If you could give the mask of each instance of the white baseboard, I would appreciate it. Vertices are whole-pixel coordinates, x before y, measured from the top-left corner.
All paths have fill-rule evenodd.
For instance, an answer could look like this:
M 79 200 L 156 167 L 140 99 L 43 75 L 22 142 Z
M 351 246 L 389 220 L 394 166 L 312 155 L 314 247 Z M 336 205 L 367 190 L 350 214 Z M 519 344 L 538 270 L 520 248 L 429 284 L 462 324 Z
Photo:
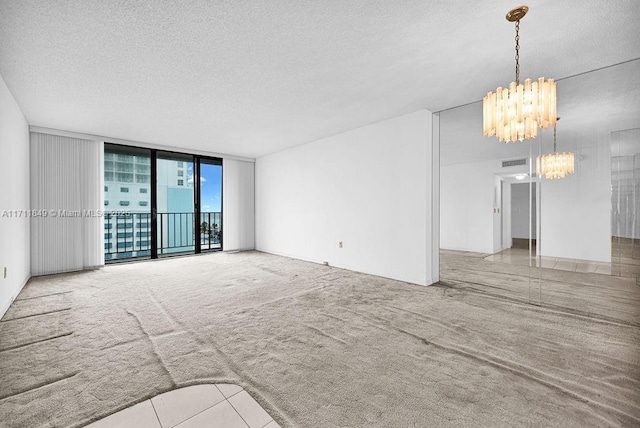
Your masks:
M 398 278 L 388 274 L 364 271 L 355 269 L 349 266 L 341 265 L 343 264 L 328 263 L 327 266 L 343 269 L 351 271 L 393 280 L 404 282 L 421 286 L 427 286 L 432 284 L 437 281 L 429 283 L 423 283 L 421 279 L 411 278 Z M 283 257 L 324 265 L 324 261 L 297 256 L 258 248 L 256 248 L 256 251 Z

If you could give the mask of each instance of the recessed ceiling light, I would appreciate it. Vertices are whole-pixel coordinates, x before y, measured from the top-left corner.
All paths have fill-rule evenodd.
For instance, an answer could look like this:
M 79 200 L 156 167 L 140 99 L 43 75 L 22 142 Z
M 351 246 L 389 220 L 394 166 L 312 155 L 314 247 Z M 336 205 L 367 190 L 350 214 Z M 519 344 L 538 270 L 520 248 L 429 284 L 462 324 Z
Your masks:
M 522 180 L 526 178 L 527 176 L 527 174 L 519 174 L 515 176 L 515 179 L 520 180 Z

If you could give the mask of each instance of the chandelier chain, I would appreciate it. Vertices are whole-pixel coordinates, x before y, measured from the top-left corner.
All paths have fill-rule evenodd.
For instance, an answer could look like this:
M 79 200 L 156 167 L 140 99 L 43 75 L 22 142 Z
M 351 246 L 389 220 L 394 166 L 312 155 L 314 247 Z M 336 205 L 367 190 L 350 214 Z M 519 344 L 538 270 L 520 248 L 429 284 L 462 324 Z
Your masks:
M 516 43 L 515 48 L 515 55 L 516 69 L 515 67 L 516 75 L 516 85 L 519 85 L 519 71 L 520 73 L 519 64 L 519 38 L 520 40 L 519 32 L 519 28 L 520 20 L 517 20 L 515 24 L 516 33 L 515 40 Z
M 554 153 L 557 153 L 557 126 L 554 125 Z

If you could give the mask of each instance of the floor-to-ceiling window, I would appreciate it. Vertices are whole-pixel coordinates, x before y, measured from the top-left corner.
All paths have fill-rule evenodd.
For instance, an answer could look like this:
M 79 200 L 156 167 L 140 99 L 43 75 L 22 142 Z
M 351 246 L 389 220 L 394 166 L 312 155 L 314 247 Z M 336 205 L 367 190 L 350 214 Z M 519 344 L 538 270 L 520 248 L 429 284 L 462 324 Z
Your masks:
M 199 184 L 200 206 L 200 243 L 202 251 L 214 249 L 221 249 L 222 245 L 222 164 L 221 160 L 215 159 L 207 159 L 201 158 L 199 165 L 200 179 Z
M 150 257 L 151 210 L 150 199 L 150 150 L 105 144 L 104 165 L 104 242 L 105 261 L 137 257 Z
M 187 154 L 159 151 L 105 143 L 105 213 L 104 218 L 105 260 L 110 261 L 138 258 L 153 258 L 176 254 L 193 253 L 222 249 L 221 201 L 222 185 L 222 160 Z
M 195 236 L 196 232 L 195 217 L 194 162 L 193 156 L 162 152 L 157 154 L 157 177 L 156 181 L 157 197 L 157 207 L 156 211 L 158 244 L 158 255 L 181 253 L 195 251 Z

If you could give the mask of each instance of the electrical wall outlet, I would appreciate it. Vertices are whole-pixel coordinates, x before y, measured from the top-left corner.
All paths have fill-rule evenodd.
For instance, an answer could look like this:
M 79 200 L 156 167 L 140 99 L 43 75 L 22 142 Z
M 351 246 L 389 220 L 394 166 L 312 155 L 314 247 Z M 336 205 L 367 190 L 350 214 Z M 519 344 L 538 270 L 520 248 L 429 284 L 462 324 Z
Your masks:
M 339 248 L 343 248 L 343 242 L 341 241 L 340 240 L 338 244 Z

